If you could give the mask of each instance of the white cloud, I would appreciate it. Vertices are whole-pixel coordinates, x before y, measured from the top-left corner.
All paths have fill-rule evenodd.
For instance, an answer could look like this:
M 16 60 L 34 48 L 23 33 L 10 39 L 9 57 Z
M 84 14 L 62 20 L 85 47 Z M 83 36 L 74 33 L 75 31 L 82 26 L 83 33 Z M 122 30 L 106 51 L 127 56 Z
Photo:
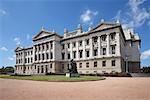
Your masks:
M 2 9 L 0 9 L 0 15 L 6 15 L 6 11 Z
M 93 24 L 93 19 L 98 13 L 98 11 L 92 11 L 89 9 L 87 9 L 87 10 L 82 13 L 84 14 L 81 14 L 80 19 L 82 23 L 89 24 L 89 25 Z
M 13 61 L 15 59 L 12 57 L 8 57 L 8 61 L 9 60 Z
M 7 51 L 9 50 L 5 47 L 1 47 L 0 50 L 3 51 Z
M 142 59 L 146 59 L 150 58 L 150 49 L 148 50 L 147 50 L 143 52 L 142 51 L 141 58 Z
M 148 25 L 150 18 L 150 10 L 149 10 L 150 8 L 147 8 L 142 6 L 144 2 L 145 4 L 146 0 L 129 0 L 128 3 L 129 4 L 125 7 L 128 9 L 122 10 L 124 11 L 120 10 L 118 11 L 115 17 L 115 19 L 117 19 L 121 20 L 122 23 L 124 28 L 129 27 L 138 27 L 142 26 L 142 25 L 147 23 L 147 25 Z
M 17 38 L 14 38 L 15 43 L 16 41 L 16 45 L 20 45 L 21 43 L 21 41 L 19 37 L 16 37 Z
M 28 34 L 27 33 L 26 39 L 29 40 L 30 39 L 30 35 Z

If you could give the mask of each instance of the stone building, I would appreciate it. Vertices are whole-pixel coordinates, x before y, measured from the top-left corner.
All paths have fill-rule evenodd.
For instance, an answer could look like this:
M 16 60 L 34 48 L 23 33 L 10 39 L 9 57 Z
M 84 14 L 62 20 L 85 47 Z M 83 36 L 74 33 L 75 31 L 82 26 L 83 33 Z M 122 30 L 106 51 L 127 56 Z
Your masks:
M 78 72 L 84 74 L 106 73 L 125 72 L 138 72 L 140 68 L 140 39 L 138 35 L 134 33 L 133 29 L 129 29 L 123 30 L 123 29 L 120 23 L 116 22 L 101 22 L 100 24 L 93 28 L 89 28 L 88 32 L 84 32 L 81 25 L 78 25 L 76 29 L 74 31 L 70 32 L 66 29 L 64 29 L 64 36 L 60 36 L 59 34 L 54 31 L 51 32 L 46 30 L 42 28 L 40 32 L 36 35 L 33 38 L 33 43 L 32 47 L 25 48 L 19 47 L 17 47 L 15 51 L 16 55 L 16 69 L 15 73 L 20 74 L 35 74 L 58 73 L 65 73 L 68 67 L 68 62 L 72 59 L 76 60 Z

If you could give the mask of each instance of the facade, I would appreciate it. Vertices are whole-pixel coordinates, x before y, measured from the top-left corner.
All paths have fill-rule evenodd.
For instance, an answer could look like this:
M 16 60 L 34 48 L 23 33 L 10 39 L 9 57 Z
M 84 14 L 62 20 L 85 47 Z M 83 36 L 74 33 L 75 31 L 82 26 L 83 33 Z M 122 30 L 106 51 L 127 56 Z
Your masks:
M 73 59 L 76 61 L 77 65 L 78 72 L 81 74 L 109 73 L 122 72 L 138 72 L 140 68 L 140 39 L 138 35 L 134 33 L 134 31 L 130 29 L 124 30 L 122 28 L 121 24 L 117 22 L 113 23 L 107 22 L 101 22 L 100 24 L 93 28 L 89 28 L 88 32 L 83 32 L 82 27 L 81 25 L 78 25 L 77 29 L 71 32 L 70 32 L 66 29 L 64 29 L 64 36 L 60 36 L 59 34 L 54 31 L 51 32 L 46 30 L 42 28 L 40 32 L 35 36 L 33 38 L 33 46 L 28 48 L 17 47 L 15 51 L 16 55 L 16 69 L 15 73 L 20 74 L 39 74 L 56 73 L 56 74 L 60 73 L 64 73 L 66 72 L 69 65 L 68 64 L 71 59 Z

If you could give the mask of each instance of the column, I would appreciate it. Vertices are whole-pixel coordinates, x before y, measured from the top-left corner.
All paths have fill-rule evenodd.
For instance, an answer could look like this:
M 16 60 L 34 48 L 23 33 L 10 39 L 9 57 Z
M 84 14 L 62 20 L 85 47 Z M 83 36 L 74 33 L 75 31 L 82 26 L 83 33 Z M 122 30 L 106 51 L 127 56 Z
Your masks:
M 49 60 L 50 62 L 51 54 L 50 56 L 51 50 L 51 45 L 49 41 L 48 45 L 49 43 Z
M 35 45 L 33 45 L 33 52 L 32 50 L 33 55 L 31 56 L 33 56 L 32 61 L 33 64 L 35 61 L 35 53 L 36 55 L 35 50 Z
M 100 43 L 100 35 L 98 38 L 98 57 L 100 57 L 100 51 L 101 49 L 100 46 L 101 48 Z
M 120 38 L 119 33 L 116 33 L 116 50 L 115 51 L 117 56 L 120 56 L 121 55 L 120 50 L 121 49 L 120 46 Z
M 93 58 L 93 48 L 92 37 L 89 39 L 90 45 L 90 58 Z
M 79 42 L 77 40 L 76 47 L 76 58 L 78 61 L 79 57 Z
M 85 40 L 83 40 L 82 44 L 83 42 L 83 58 L 84 60 L 86 55 L 85 52 Z
M 70 43 L 70 58 L 73 59 L 73 53 L 72 55 L 73 51 L 73 46 L 71 41 Z
M 109 39 L 109 35 L 108 33 L 106 38 L 107 42 L 107 46 L 106 51 L 107 56 L 109 56 L 109 51 L 110 45 L 109 41 L 110 43 Z
M 53 51 L 52 49 L 53 53 L 52 51 L 53 55 L 53 60 L 55 60 L 55 41 L 53 41 Z

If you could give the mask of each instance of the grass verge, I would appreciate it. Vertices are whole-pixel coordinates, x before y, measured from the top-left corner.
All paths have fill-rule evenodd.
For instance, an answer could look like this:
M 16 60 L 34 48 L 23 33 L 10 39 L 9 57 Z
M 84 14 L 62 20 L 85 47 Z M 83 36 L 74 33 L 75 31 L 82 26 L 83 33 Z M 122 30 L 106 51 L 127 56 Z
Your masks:
M 56 82 L 74 82 L 87 81 L 91 81 L 104 80 L 105 78 L 98 76 L 87 76 L 73 77 L 70 78 L 63 75 L 47 75 L 49 76 L 43 75 L 35 75 L 33 76 L 0 76 L 0 78 L 14 79 L 25 80 L 41 81 L 45 81 Z

